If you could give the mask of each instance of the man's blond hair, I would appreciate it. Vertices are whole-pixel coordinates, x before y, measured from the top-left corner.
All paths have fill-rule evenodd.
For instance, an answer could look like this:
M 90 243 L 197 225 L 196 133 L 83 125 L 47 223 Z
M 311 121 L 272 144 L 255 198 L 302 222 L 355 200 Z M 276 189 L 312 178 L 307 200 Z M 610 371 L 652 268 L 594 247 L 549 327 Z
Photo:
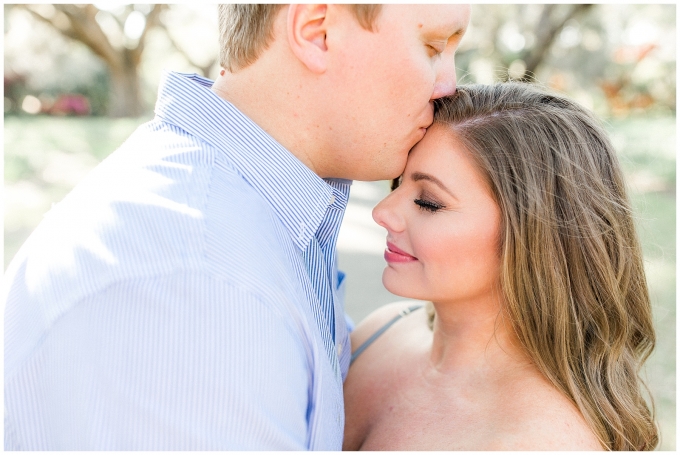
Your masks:
M 269 45 L 273 36 L 273 25 L 276 16 L 284 4 L 227 4 L 218 6 L 220 38 L 220 66 L 233 73 L 253 63 Z M 364 4 L 346 5 L 352 11 L 360 25 L 367 30 L 372 30 L 375 20 L 380 12 L 382 5 Z

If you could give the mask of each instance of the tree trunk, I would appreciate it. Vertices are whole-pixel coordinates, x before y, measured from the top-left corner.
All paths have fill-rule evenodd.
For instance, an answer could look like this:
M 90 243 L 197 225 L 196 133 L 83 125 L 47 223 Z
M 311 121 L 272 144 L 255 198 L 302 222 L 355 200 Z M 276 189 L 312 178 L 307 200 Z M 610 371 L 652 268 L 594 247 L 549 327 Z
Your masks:
M 554 13 L 557 9 L 559 5 L 551 4 L 545 5 L 537 26 L 537 45 L 522 56 L 526 66 L 524 74 L 520 79 L 525 82 L 532 82 L 537 69 L 545 60 L 557 36 L 562 30 L 567 22 L 571 19 L 581 15 L 592 8 L 593 4 L 578 4 L 573 6 L 564 17 L 557 20 L 553 20 Z
M 143 114 L 143 109 L 140 90 L 140 79 L 138 73 L 138 68 L 130 57 L 127 48 L 123 53 L 121 64 L 110 67 L 110 81 L 108 113 L 110 117 L 136 117 Z
M 51 15 L 45 16 L 30 5 L 22 5 L 25 9 L 31 13 L 33 17 L 49 25 L 65 36 L 84 44 L 96 55 L 102 59 L 109 69 L 110 82 L 108 114 L 112 117 L 140 116 L 144 111 L 141 96 L 140 81 L 138 70 L 141 60 L 146 35 L 149 29 L 160 24 L 160 14 L 168 5 L 154 5 L 153 9 L 147 14 L 145 26 L 138 40 L 136 47 L 119 49 L 113 46 L 97 22 L 96 18 L 101 12 L 97 7 L 91 4 L 81 5 L 55 4 Z M 115 17 L 120 26 L 120 33 L 123 33 L 125 19 L 132 10 L 132 5 L 127 5 L 124 15 Z

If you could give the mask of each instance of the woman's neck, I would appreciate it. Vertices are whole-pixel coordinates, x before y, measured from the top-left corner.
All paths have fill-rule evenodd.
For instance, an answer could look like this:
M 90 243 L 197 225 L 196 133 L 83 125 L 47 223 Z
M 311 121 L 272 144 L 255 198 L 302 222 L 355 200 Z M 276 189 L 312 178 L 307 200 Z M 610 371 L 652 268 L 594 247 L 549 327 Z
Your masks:
M 497 294 L 474 300 L 440 303 L 434 302 L 435 316 L 433 327 L 433 338 L 427 369 L 433 378 L 439 376 L 450 377 L 453 373 L 456 377 L 481 378 L 491 379 L 493 377 L 505 376 L 531 366 L 531 361 L 522 348 L 509 320 L 501 310 L 501 299 Z

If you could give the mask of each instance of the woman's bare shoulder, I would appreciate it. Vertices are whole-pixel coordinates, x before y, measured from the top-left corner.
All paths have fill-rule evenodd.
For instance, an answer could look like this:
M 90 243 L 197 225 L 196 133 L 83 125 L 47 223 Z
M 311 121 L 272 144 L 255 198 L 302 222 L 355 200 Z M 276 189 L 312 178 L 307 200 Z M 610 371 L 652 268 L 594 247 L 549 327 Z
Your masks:
M 522 421 L 523 429 L 514 434 L 494 450 L 514 450 L 577 451 L 597 451 L 604 450 L 593 432 L 581 418 L 568 415 L 558 415 L 547 417 L 538 415 L 533 418 Z
M 517 400 L 514 404 L 515 409 L 507 414 L 512 422 L 510 426 L 511 430 L 506 438 L 499 438 L 499 450 L 575 450 L 588 451 L 603 450 L 603 447 L 575 405 L 553 386 L 545 382 L 527 388 L 521 393 L 516 395 Z
M 353 351 L 386 324 L 402 311 L 412 306 L 419 305 L 425 305 L 425 302 L 414 300 L 405 300 L 395 302 L 382 306 L 375 310 L 359 323 L 351 335 L 352 346 Z

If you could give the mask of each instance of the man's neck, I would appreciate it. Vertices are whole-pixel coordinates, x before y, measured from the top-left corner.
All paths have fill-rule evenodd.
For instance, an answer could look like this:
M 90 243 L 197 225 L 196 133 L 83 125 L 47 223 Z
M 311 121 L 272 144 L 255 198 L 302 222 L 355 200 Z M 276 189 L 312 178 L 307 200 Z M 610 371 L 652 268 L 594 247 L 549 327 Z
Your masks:
M 233 73 L 223 70 L 211 88 L 217 95 L 231 103 L 320 177 L 326 177 L 322 169 L 324 144 L 323 127 L 308 107 L 306 94 L 310 90 L 302 91 L 304 83 L 285 86 L 279 81 L 292 80 L 296 77 L 287 70 L 285 65 L 261 57 L 252 65 Z

